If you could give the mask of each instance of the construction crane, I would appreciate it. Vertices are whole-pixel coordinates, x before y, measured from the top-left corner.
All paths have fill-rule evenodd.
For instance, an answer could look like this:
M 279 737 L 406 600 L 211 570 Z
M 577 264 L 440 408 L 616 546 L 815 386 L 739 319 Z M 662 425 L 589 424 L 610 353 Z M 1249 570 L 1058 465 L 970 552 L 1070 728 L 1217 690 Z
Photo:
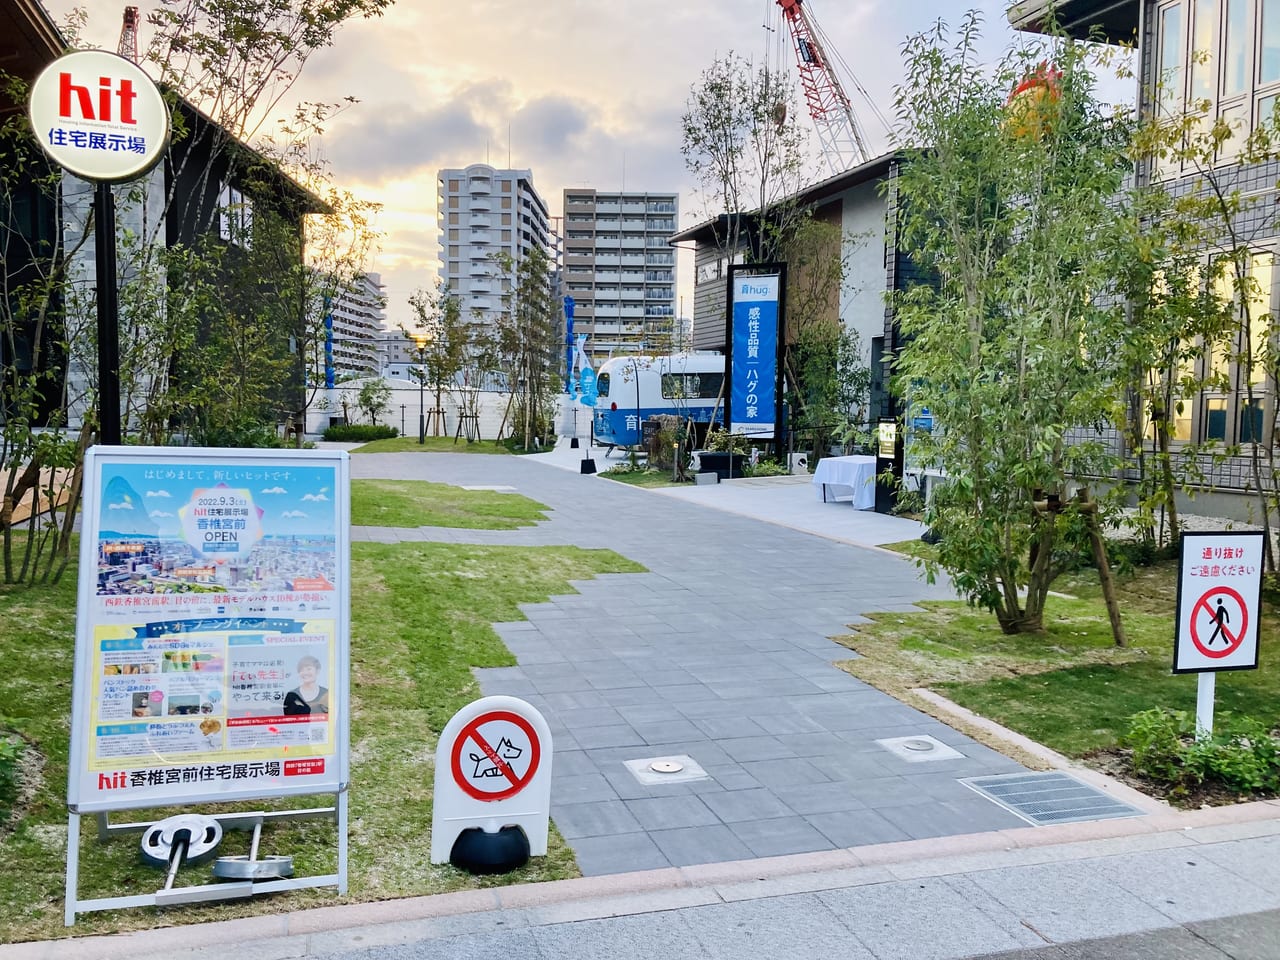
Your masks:
M 825 159 L 833 174 L 840 173 L 871 158 L 850 101 L 827 55 L 822 34 L 802 0 L 777 0 L 791 35 L 802 88 L 810 115 L 813 119 Z
M 118 54 L 135 63 L 138 61 L 138 32 L 139 10 L 137 6 L 126 6 L 124 10 L 121 30 L 117 50 Z

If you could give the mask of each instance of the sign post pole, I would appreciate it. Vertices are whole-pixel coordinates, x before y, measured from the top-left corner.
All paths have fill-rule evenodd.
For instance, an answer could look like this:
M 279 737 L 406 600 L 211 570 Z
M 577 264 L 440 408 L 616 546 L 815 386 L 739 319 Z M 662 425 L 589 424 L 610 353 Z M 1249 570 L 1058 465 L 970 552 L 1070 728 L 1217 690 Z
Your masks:
M 1213 720 L 1215 701 L 1216 673 L 1207 671 L 1198 673 L 1196 717 L 1196 736 L 1198 740 L 1211 738 L 1213 731 Z
M 94 213 L 97 299 L 97 349 L 99 400 L 99 437 L 102 445 L 119 445 L 121 441 L 117 267 L 115 203 L 110 183 L 101 180 L 96 184 Z

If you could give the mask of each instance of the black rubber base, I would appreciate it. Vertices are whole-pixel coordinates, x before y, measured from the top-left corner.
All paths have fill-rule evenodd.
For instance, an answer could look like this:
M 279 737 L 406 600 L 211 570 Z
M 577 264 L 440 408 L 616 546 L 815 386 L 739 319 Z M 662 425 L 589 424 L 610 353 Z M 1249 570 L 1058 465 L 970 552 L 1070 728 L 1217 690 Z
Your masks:
M 580 466 L 580 474 L 596 474 L 596 465 L 594 459 L 582 459 Z
M 571 438 L 570 449 L 580 449 L 579 441 L 580 440 L 576 437 Z
M 530 849 L 528 839 L 519 826 L 506 826 L 496 833 L 487 833 L 479 828 L 468 829 L 459 835 L 451 849 L 450 863 L 458 868 L 474 874 L 500 874 L 519 868 L 529 861 Z

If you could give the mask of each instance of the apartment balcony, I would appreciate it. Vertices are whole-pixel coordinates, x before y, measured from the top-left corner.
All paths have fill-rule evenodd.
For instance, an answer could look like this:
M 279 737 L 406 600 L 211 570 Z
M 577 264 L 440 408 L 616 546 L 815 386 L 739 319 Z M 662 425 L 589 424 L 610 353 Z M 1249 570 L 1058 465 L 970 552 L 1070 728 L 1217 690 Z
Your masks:
M 644 299 L 644 291 L 640 289 L 626 288 L 621 291 L 621 298 L 625 300 L 640 300 Z
M 492 181 L 488 179 L 476 178 L 471 178 L 467 184 L 467 191 L 472 195 L 490 195 L 492 192 Z
M 620 241 L 621 248 L 629 250 L 643 249 L 645 246 L 645 242 L 644 238 L 625 238 Z
M 623 203 L 620 211 L 624 214 L 638 214 L 643 215 L 646 211 L 644 202 L 629 201 Z
M 619 312 L 619 316 L 631 318 L 642 318 L 646 315 L 642 307 L 631 305 L 626 305 L 621 308 Z
M 622 278 L 620 273 L 614 272 L 608 272 L 600 271 L 595 274 L 595 281 L 598 283 L 620 283 Z

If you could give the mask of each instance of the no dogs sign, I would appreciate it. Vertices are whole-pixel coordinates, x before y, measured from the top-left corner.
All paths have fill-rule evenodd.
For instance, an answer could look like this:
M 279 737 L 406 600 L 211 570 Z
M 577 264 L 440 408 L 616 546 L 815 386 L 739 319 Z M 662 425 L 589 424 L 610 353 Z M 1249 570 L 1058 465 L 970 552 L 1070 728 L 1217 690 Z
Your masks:
M 1177 630 L 1173 671 L 1179 673 L 1256 669 L 1258 665 L 1258 620 L 1260 608 L 1262 568 L 1262 531 L 1237 533 L 1186 533 L 1182 540 L 1177 609 Z
M 546 854 L 549 821 L 550 787 L 553 749 L 549 726 L 539 711 L 528 703 L 515 697 L 497 696 L 477 700 L 458 711 L 442 731 L 436 750 L 431 857 L 433 863 L 449 862 L 454 843 L 463 832 L 475 828 L 494 834 L 509 826 L 520 826 L 529 842 L 529 853 L 534 856 Z

